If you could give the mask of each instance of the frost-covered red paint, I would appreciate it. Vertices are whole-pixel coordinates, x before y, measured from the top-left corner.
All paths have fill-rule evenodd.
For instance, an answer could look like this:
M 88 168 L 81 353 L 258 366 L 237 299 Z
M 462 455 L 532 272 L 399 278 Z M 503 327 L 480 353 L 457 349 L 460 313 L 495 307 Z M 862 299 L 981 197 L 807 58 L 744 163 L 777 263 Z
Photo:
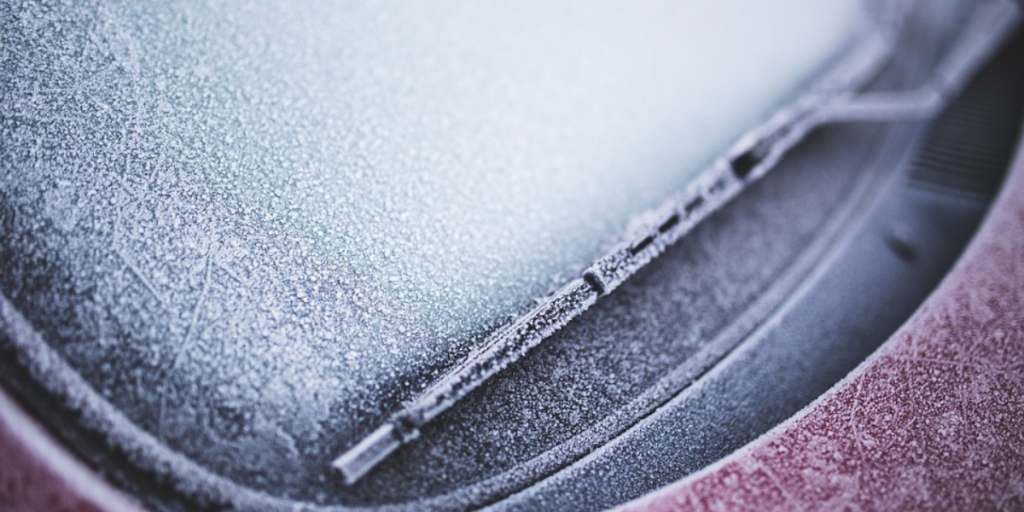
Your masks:
M 799 415 L 733 455 L 711 467 L 625 506 L 624 510 L 642 512 L 700 510 L 1024 510 L 1024 155 L 1021 151 L 999 199 L 976 238 L 954 270 L 907 324 L 852 374 Z
M 58 444 L 5 393 L 0 390 L 0 512 L 143 512 L 139 506 L 103 480 Z

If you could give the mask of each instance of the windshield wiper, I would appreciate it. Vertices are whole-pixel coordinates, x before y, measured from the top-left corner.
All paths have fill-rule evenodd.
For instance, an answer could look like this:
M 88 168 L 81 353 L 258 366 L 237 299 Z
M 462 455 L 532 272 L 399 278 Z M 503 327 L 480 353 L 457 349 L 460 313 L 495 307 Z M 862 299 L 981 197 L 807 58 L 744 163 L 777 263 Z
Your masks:
M 881 122 L 932 117 L 960 89 L 968 77 L 995 51 L 1018 23 L 1019 11 L 1010 1 L 996 1 L 978 6 L 951 49 L 925 85 L 910 91 L 888 92 L 856 92 L 889 57 L 894 34 L 877 32 L 868 35 L 845 59 L 798 100 L 775 114 L 768 122 L 747 134 L 681 193 L 644 217 L 648 227 L 628 243 L 623 243 L 511 325 L 490 335 L 484 345 L 420 394 L 387 421 L 332 462 L 342 473 L 347 484 L 352 484 L 404 444 L 419 437 L 419 428 L 519 358 L 610 292 L 774 167 L 780 158 L 818 125 L 841 122 Z

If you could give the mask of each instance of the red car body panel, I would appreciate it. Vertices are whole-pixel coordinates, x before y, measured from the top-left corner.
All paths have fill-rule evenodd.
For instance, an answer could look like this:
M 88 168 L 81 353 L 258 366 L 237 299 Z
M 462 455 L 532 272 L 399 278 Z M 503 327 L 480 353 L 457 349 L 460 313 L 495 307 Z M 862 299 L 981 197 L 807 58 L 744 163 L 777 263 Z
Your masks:
M 109 484 L 62 446 L 4 392 L 0 392 L 0 509 L 4 512 L 143 512 L 142 507 Z

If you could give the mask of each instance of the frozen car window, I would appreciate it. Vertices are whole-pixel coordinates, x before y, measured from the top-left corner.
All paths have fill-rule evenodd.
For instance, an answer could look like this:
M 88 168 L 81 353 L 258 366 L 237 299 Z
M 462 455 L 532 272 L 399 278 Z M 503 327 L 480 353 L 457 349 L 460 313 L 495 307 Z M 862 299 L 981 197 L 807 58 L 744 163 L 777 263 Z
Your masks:
M 634 214 L 661 203 L 746 130 L 763 120 L 826 66 L 859 30 L 859 1 L 767 0 L 704 2 L 566 2 L 312 3 L 112 3 L 100 8 L 82 8 L 77 24 L 50 24 L 51 15 L 24 16 L 18 30 L 3 37 L 4 127 L 2 182 L 7 201 L 26 219 L 40 224 L 24 254 L 60 254 L 64 271 L 52 298 L 73 290 L 86 298 L 72 308 L 84 330 L 61 349 L 88 379 L 108 359 L 126 351 L 165 371 L 202 375 L 210 389 L 240 399 L 281 400 L 283 412 L 296 392 L 311 397 L 314 417 L 327 414 L 327 404 L 350 399 L 354 408 L 382 399 L 385 380 L 413 390 L 427 383 L 419 376 L 448 367 L 487 333 L 578 272 L 618 241 Z M 152 430 L 172 436 L 172 421 L 158 412 L 142 415 Z M 141 388 L 169 385 L 163 377 Z M 114 337 L 115 326 L 133 334 Z

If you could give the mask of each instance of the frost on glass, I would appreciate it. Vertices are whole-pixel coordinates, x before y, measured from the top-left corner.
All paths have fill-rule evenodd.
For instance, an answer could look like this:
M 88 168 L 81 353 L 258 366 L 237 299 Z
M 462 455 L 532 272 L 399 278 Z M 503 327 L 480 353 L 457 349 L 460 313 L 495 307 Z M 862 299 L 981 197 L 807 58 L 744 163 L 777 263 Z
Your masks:
M 656 206 L 688 183 L 713 157 L 791 98 L 847 45 L 860 25 L 857 0 L 699 2 L 406 2 L 387 5 L 370 2 L 132 3 L 41 8 L 29 3 L 6 5 L 3 43 L 3 187 L 6 201 L 24 218 L 39 219 L 24 253 L 60 253 L 67 270 L 61 290 L 88 290 L 73 311 L 85 333 L 61 350 L 87 377 L 106 360 L 128 352 L 161 375 L 202 375 L 203 386 L 192 391 L 275 405 L 281 414 L 324 419 L 338 403 L 362 419 L 388 408 L 379 404 L 408 398 L 495 329 L 571 278 L 620 241 L 635 214 Z M 150 428 L 172 438 L 188 415 L 164 413 L 177 406 L 156 394 L 143 396 Z M 149 384 L 140 376 L 141 387 L 171 386 L 175 379 L 161 378 Z M 297 439 L 317 433 L 283 427 Z

